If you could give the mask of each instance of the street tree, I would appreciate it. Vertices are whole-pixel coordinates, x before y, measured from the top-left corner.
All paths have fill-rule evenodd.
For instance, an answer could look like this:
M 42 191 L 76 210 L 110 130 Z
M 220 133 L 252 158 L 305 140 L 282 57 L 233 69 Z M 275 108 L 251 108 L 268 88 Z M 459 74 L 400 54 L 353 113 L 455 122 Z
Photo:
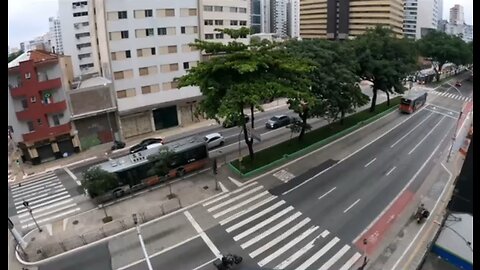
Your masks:
M 370 111 L 374 112 L 375 108 L 377 95 L 378 90 L 385 92 L 387 96 L 387 104 L 390 105 L 390 94 L 395 93 L 403 94 L 405 88 L 401 81 L 418 68 L 416 66 L 417 58 L 414 43 L 406 39 L 396 39 L 391 29 L 378 26 L 373 29 L 369 29 L 366 33 L 349 42 L 355 50 L 356 60 L 358 64 L 357 74 L 363 79 L 371 82 L 373 95 L 371 101 Z
M 166 177 L 168 174 L 170 170 L 170 164 L 175 161 L 173 159 L 174 152 L 170 150 L 165 146 L 161 146 L 159 150 L 156 154 L 148 156 L 148 160 L 153 164 L 152 166 L 147 173 L 152 176 L 156 175 L 160 177 Z
M 434 69 L 437 81 L 439 81 L 443 66 L 447 63 L 452 63 L 458 65 L 462 65 L 471 63 L 473 59 L 472 54 L 473 51 L 471 46 L 466 43 L 459 37 L 439 31 L 433 31 L 428 33 L 425 37 L 417 41 L 417 47 L 419 52 L 422 56 L 431 58 L 435 64 Z
M 108 172 L 104 170 L 97 166 L 92 168 L 91 168 L 83 173 L 83 178 L 81 182 L 83 188 L 88 191 L 88 193 L 92 199 L 96 197 L 104 194 L 110 191 L 119 186 L 118 178 L 117 178 L 116 174 Z
M 302 87 L 297 83 L 299 78 L 311 67 L 302 61 L 294 58 L 273 44 L 266 42 L 255 42 L 249 45 L 234 40 L 226 44 L 202 41 L 196 41 L 192 46 L 199 48 L 205 54 L 210 55 L 209 59 L 201 62 L 179 79 L 179 87 L 195 85 L 199 87 L 203 97 L 196 112 L 203 114 L 206 118 L 219 120 L 230 115 L 243 115 L 245 107 L 250 110 L 250 129 L 244 121 L 237 122 L 241 126 L 245 142 L 248 147 L 250 160 L 254 160 L 253 139 L 249 131 L 254 130 L 255 110 L 263 111 L 263 102 L 274 97 L 284 96 L 286 92 Z M 248 32 L 249 28 L 242 28 L 237 30 L 227 29 L 216 29 L 220 32 L 227 33 L 232 37 L 241 37 Z

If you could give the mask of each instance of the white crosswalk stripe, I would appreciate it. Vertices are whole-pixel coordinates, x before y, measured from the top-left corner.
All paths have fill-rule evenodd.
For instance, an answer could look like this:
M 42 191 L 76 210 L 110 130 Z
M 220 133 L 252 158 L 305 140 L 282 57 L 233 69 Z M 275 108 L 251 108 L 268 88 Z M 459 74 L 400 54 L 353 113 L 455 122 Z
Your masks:
M 22 229 L 30 228 L 34 228 L 35 225 L 28 210 L 23 204 L 26 200 L 36 221 L 40 225 L 53 221 L 58 218 L 67 216 L 80 211 L 80 209 L 56 175 L 52 172 L 48 172 L 40 175 L 34 175 L 23 180 L 20 184 L 12 185 L 9 192 L 13 200 L 17 215 Z
M 473 100 L 471 99 L 473 98 L 465 96 L 458 94 L 445 92 L 431 91 L 430 93 L 443 97 L 453 99 L 455 100 L 466 101 L 464 102 Z
M 231 236 L 250 257 L 255 260 L 260 267 L 270 269 L 339 269 L 346 270 L 351 268 L 360 258 L 356 248 L 350 244 L 341 241 L 339 237 L 332 235 L 328 230 L 322 229 L 323 232 L 319 234 L 321 228 L 312 222 L 310 218 L 305 216 L 299 211 L 268 191 L 255 182 L 211 200 L 203 204 L 205 208 Z

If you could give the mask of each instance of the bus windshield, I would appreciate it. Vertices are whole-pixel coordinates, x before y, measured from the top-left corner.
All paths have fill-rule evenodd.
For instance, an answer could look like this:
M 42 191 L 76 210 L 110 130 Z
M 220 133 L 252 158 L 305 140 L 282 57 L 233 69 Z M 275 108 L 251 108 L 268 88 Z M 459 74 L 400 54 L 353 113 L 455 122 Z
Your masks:
M 411 100 L 409 99 L 402 98 L 401 100 L 401 104 L 410 105 L 411 104 Z

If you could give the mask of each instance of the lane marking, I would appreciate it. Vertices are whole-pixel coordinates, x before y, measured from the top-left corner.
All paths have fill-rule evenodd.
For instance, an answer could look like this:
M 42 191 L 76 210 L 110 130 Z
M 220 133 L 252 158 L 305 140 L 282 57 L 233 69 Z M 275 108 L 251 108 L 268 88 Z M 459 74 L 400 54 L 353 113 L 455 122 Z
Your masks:
M 49 205 L 47 204 L 63 200 L 72 197 L 69 195 L 64 195 L 64 196 L 56 198 L 55 199 L 40 203 L 41 204 L 36 204 L 32 206 L 30 206 L 31 209 L 35 209 L 40 207 L 42 206 Z M 28 210 L 25 206 L 21 205 L 22 206 L 17 207 L 17 213 L 22 213 L 28 211 Z
M 338 270 L 350 270 L 353 265 L 360 259 L 361 255 L 361 254 L 357 252 Z
M 293 234 L 295 232 L 300 229 L 308 223 L 310 222 L 310 218 L 307 217 L 288 230 L 283 233 L 261 247 L 249 254 L 252 258 L 254 258 L 261 254 L 272 247 Z M 318 229 L 318 226 L 312 226 L 309 230 L 307 230 L 308 234 L 303 233 L 305 234 L 300 235 L 301 239 L 299 241 L 306 237 L 307 236 L 311 233 Z M 292 246 L 289 246 L 286 245 L 276 251 L 280 250 L 283 252 L 282 253 Z M 265 264 L 269 262 L 261 261 L 259 264 L 263 262 L 264 262 Z M 287 247 L 287 249 L 282 249 L 283 247 Z M 276 252 L 275 252 L 270 255 L 276 254 Z M 265 258 L 266 259 L 269 257 Z
M 37 194 L 36 192 L 61 187 L 63 187 L 64 186 L 60 183 L 52 183 L 33 189 L 23 192 L 15 194 L 12 193 L 12 198 L 23 197 L 28 194 L 32 194 L 33 193 Z
M 348 245 L 343 245 L 345 246 L 341 249 L 332 257 L 324 264 L 318 269 L 320 270 L 327 270 L 341 258 L 350 248 L 350 246 Z
M 398 140 L 393 144 L 389 147 L 392 148 L 401 141 L 407 136 L 413 132 L 415 130 L 422 124 L 427 120 L 433 115 L 433 111 L 432 113 L 430 113 L 427 117 L 414 127 L 407 133 L 404 135 Z
M 414 152 L 419 145 L 430 135 L 443 120 L 444 118 L 445 120 L 445 116 L 443 116 L 440 120 L 427 134 L 424 138 L 417 143 L 413 149 L 409 151 L 408 155 L 409 155 Z
M 196 235 L 194 236 L 177 243 L 174 245 L 164 249 L 156 253 L 149 255 L 149 257 L 150 259 L 157 256 L 176 248 L 199 237 L 200 237 L 200 235 Z M 116 269 L 117 270 L 124 270 L 129 268 L 145 261 L 144 257 L 143 259 L 138 260 L 129 264 Z
M 256 195 L 235 205 L 220 212 L 213 215 L 214 218 L 216 219 L 226 214 L 254 201 L 269 194 L 268 190 L 263 192 Z
M 97 157 L 99 156 L 95 156 L 88 158 L 78 161 L 71 163 L 66 165 L 65 167 L 69 167 L 79 164 L 92 160 L 99 158 Z
M 311 234 L 315 232 L 319 227 L 317 226 L 312 226 L 300 235 L 295 238 L 275 251 L 258 263 L 258 264 L 261 268 L 282 254 L 307 237 Z M 277 237 L 280 239 L 275 244 L 286 238 Z M 289 231 L 285 232 L 286 236 L 290 236 L 291 235 L 286 233 Z
M 288 258 L 275 267 L 273 268 L 281 270 L 284 269 L 307 252 L 312 248 L 314 247 L 314 243 L 321 235 L 322 237 L 324 238 L 327 236 L 323 236 L 326 231 L 326 235 L 328 235 L 328 231 L 326 230 L 316 237 L 311 241 Z
M 78 179 L 77 176 L 74 175 L 68 167 L 64 167 L 65 172 L 67 172 L 70 176 L 76 183 L 79 186 L 81 186 L 81 182 L 78 180 L 76 179 Z
M 59 180 L 57 179 L 51 179 L 53 180 L 49 180 L 47 183 L 43 183 L 32 185 L 27 187 L 23 187 L 23 186 L 19 189 L 17 189 L 11 192 L 12 193 L 12 197 L 17 196 L 20 194 L 28 193 L 34 191 L 39 190 L 41 189 L 49 186 L 61 184 Z
M 434 104 L 426 103 L 429 105 L 445 110 L 450 111 L 454 113 L 459 113 L 451 109 L 437 105 L 438 104 L 432 105 Z M 425 108 L 424 106 L 423 108 Z
M 59 193 L 47 194 L 49 193 L 45 194 L 49 197 L 46 197 L 42 195 L 45 198 L 41 198 L 36 200 L 31 200 L 33 199 L 28 200 L 29 204 L 32 205 L 45 201 L 47 201 L 53 198 L 60 197 L 58 196 L 63 196 L 63 198 L 67 198 L 71 196 L 69 195 L 68 195 L 68 191 L 63 191 Z M 21 209 L 23 205 L 23 201 L 22 201 L 15 203 L 15 204 L 17 209 Z M 19 207 L 16 205 L 22 205 Z M 67 195 L 65 195 L 66 193 Z
M 219 181 L 219 185 L 223 193 L 224 192 L 229 192 L 229 190 L 225 187 L 221 181 Z
M 420 229 L 404 251 L 400 257 L 396 262 L 392 268 L 394 270 L 396 269 L 401 260 L 403 260 L 403 259 L 406 254 L 410 249 L 415 242 L 419 235 L 423 233 L 424 228 L 427 223 L 427 222 L 433 215 L 429 215 L 429 216 L 422 225 Z M 435 204 L 431 213 L 435 212 L 438 205 L 447 189 L 451 184 L 450 182 L 452 178 L 452 174 L 448 168 L 442 163 L 441 162 L 442 167 L 446 170 L 449 175 L 449 179 L 448 180 L 443 188 L 442 192 L 438 198 Z M 410 264 L 413 255 L 410 256 L 407 266 Z
M 221 208 L 236 201 L 245 197 L 262 189 L 263 189 L 263 186 L 258 186 L 253 189 L 239 195 L 226 201 L 216 205 L 206 210 L 209 212 L 211 212 Z
M 453 117 L 452 115 L 448 115 L 450 114 L 453 114 L 454 113 L 450 111 L 447 113 L 450 113 L 448 114 L 441 112 L 437 111 L 436 111 L 426 108 L 425 110 L 433 112 L 437 114 L 438 114 L 451 118 L 456 120 L 459 117 Z
M 290 206 L 272 216 L 267 219 L 266 219 L 252 227 L 233 237 L 234 241 L 238 241 L 258 230 L 268 224 L 276 220 L 289 212 L 294 209 L 292 206 Z
M 449 133 L 447 132 L 433 151 L 430 155 L 418 170 L 404 187 L 396 196 L 372 222 L 351 242 L 355 243 L 374 225 L 397 200 L 420 173 L 421 171 L 426 165 L 434 155 L 437 151 Z
M 355 202 L 342 212 L 345 213 L 348 211 L 361 200 L 359 199 L 358 198 Z
M 261 206 L 262 206 L 271 201 L 277 198 L 277 196 L 272 196 L 258 203 L 231 216 L 225 219 L 220 221 L 219 224 L 223 226 L 224 225 L 229 222 L 237 218 L 254 210 Z
M 365 165 L 364 166 L 365 168 L 369 166 L 371 164 L 377 159 L 375 158 L 373 159 Z
M 54 219 L 70 214 L 74 213 L 81 210 L 80 208 L 76 208 L 65 212 L 63 212 L 54 216 L 51 216 L 51 217 L 39 220 L 37 220 L 37 223 L 41 223 Z M 33 225 L 34 225 L 34 223 L 30 223 L 21 227 L 24 229 L 29 227 Z
M 69 200 L 64 200 L 57 203 L 51 204 L 47 206 L 37 209 L 35 209 L 37 207 L 31 207 L 33 210 L 31 211 L 35 214 L 36 213 L 42 212 L 46 210 L 50 209 L 63 204 L 69 203 L 73 201 L 73 199 L 67 199 Z M 25 209 L 21 211 L 17 211 L 18 217 L 21 217 L 29 215 L 29 213 L 25 213 L 27 210 L 28 209 Z M 23 213 L 25 214 L 19 214 L 22 213 Z
M 316 261 L 322 256 L 336 244 L 340 240 L 338 237 L 334 237 L 327 245 L 324 246 L 317 252 L 311 257 L 308 259 L 301 265 L 297 268 L 295 269 L 298 270 L 304 270 L 308 269 L 308 267 Z
M 386 176 L 390 175 L 396 168 L 396 166 L 393 167 L 393 168 L 389 170 L 386 174 Z
M 21 182 L 19 187 L 17 183 L 17 185 L 14 185 L 10 188 L 13 194 L 14 190 L 16 192 L 23 189 L 34 186 L 38 186 L 42 183 L 47 182 L 49 182 L 56 179 L 58 177 L 54 176 L 50 176 L 50 177 L 40 180 L 28 183 Z
M 206 234 L 195 220 L 188 210 L 187 210 L 183 212 L 184 214 L 195 229 L 200 236 L 210 249 L 216 258 L 221 258 L 222 255 L 215 245 Z
M 78 204 L 73 203 L 73 204 L 66 205 L 59 208 L 53 209 L 55 210 L 50 211 L 40 214 L 33 216 L 37 219 L 41 217 L 47 216 L 54 213 L 70 208 L 74 207 Z M 28 217 L 24 219 L 19 219 L 20 224 L 21 223 L 25 223 L 27 221 L 29 221 L 33 219 L 30 217 Z
M 316 178 L 329 170 L 334 167 L 351 157 L 383 137 L 410 119 L 414 116 L 419 115 L 417 114 L 427 107 L 424 106 L 419 110 L 415 113 L 410 115 L 405 119 L 382 134 L 376 138 L 345 157 L 336 163 L 322 171 L 318 173 L 312 177 L 304 181 L 298 185 L 282 193 L 282 195 L 285 195 L 295 190 Z M 325 147 L 335 142 L 341 138 L 340 138 L 324 146 Z M 358 131 L 362 130 L 362 128 L 369 126 L 367 125 L 357 130 Z M 300 158 L 291 162 L 295 162 L 304 157 Z M 292 164 L 288 163 L 284 165 L 284 167 L 290 164 Z M 257 179 L 259 178 L 257 177 L 251 180 Z M 258 176 L 262 178 L 263 175 Z M 316 150 L 321 150 L 323 147 L 319 149 Z M 314 151 L 310 153 L 315 153 L 315 151 Z M 346 138 L 347 137 L 342 137 L 342 138 Z M 274 170 L 278 170 L 278 167 L 277 169 Z M 373 123 L 376 121 L 372 122 Z
M 228 179 L 232 182 L 238 187 L 240 187 L 244 184 L 235 179 L 229 176 Z
M 226 194 L 216 198 L 208 201 L 209 202 L 204 203 L 203 206 L 207 206 L 216 202 L 222 199 L 230 196 L 230 195 L 238 193 L 252 186 L 257 184 L 257 182 L 253 182 L 246 185 L 244 186 L 231 192 L 231 193 Z
M 336 187 L 333 187 L 333 188 L 318 198 L 320 200 L 321 199 L 336 189 Z
M 30 195 L 34 195 L 36 196 L 30 197 L 29 198 L 30 200 L 34 200 L 40 198 L 55 194 L 55 193 L 64 191 L 67 192 L 64 186 L 60 188 L 54 189 L 49 190 L 52 192 L 50 193 L 39 193 L 41 194 L 37 195 L 38 192 L 34 194 L 30 194 Z M 24 197 L 20 198 L 16 198 L 12 200 L 15 202 L 15 205 L 18 205 L 23 203 Z
M 281 228 L 294 220 L 298 217 L 301 216 L 301 212 L 296 212 L 295 214 L 282 221 L 282 222 L 270 228 L 259 235 L 253 238 L 241 245 L 242 249 L 244 249 L 248 247 L 266 237 Z
M 213 259 L 212 259 L 195 268 L 191 269 L 193 270 L 197 270 L 200 269 L 209 264 L 213 262 L 219 258 L 215 258 Z

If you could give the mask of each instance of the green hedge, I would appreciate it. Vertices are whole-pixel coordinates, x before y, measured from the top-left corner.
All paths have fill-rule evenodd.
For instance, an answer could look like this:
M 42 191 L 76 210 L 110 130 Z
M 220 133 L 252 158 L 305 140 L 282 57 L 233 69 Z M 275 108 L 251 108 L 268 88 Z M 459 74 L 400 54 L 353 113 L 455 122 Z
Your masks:
M 235 172 L 239 174 L 243 177 L 249 177 L 280 165 L 289 160 L 298 157 L 314 150 L 367 124 L 396 109 L 400 102 L 401 96 L 390 99 L 390 106 L 387 106 L 386 102 L 376 106 L 376 110 L 372 113 L 367 109 L 351 115 L 345 118 L 342 125 L 338 121 L 311 131 L 306 133 L 302 142 L 299 142 L 297 136 L 291 139 L 263 150 L 256 152 L 254 161 L 250 160 L 249 156 L 244 157 L 240 165 L 238 159 L 229 163 L 230 168 Z

